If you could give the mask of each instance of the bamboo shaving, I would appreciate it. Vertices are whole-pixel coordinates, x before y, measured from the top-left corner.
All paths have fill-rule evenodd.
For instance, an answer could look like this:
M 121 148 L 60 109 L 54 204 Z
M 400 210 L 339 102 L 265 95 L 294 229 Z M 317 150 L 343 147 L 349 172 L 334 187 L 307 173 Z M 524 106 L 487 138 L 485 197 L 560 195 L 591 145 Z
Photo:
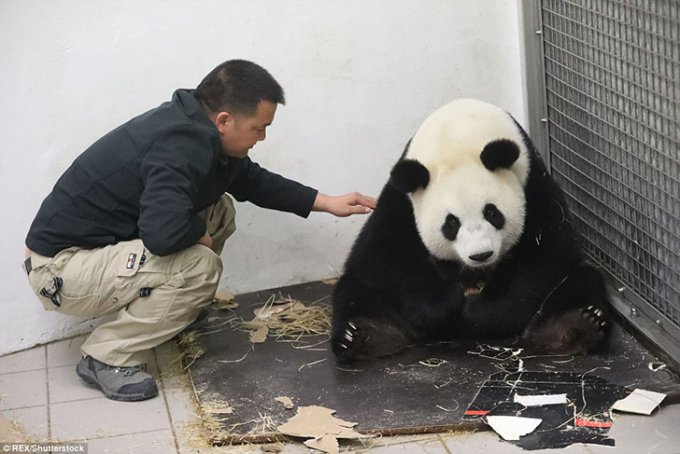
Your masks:
M 259 332 L 259 339 L 266 327 L 267 333 L 277 341 L 288 340 L 299 341 L 302 337 L 317 335 L 329 335 L 331 324 L 331 312 L 329 306 L 316 304 L 322 300 L 314 301 L 308 305 L 290 298 L 278 298 L 273 294 L 262 306 L 254 311 L 255 316 L 252 320 L 241 322 L 239 327 Z

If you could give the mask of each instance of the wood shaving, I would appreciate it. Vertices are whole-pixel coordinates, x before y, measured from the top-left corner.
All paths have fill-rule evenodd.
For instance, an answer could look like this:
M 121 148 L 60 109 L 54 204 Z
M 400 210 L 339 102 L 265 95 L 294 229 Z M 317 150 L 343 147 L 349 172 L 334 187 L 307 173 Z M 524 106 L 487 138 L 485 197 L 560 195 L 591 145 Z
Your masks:
M 330 306 L 317 304 L 320 300 L 307 305 L 299 301 L 282 298 L 277 299 L 276 295 L 272 295 L 261 307 L 254 310 L 254 318 L 249 321 L 243 321 L 235 326 L 236 328 L 247 329 L 251 331 L 251 343 L 254 337 L 258 342 L 263 342 L 262 336 L 270 335 L 278 341 L 289 339 L 297 341 L 306 336 L 321 335 L 329 335 L 331 326 Z M 268 329 L 265 334 L 263 326 Z M 258 335 L 253 334 L 254 330 Z

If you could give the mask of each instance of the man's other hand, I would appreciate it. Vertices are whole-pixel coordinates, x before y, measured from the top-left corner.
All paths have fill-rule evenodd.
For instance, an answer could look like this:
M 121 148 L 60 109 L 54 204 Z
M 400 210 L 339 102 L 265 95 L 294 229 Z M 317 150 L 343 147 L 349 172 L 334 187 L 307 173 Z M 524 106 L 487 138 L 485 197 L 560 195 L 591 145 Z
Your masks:
M 197 242 L 197 244 L 200 244 L 212 249 L 213 240 L 207 231 Z

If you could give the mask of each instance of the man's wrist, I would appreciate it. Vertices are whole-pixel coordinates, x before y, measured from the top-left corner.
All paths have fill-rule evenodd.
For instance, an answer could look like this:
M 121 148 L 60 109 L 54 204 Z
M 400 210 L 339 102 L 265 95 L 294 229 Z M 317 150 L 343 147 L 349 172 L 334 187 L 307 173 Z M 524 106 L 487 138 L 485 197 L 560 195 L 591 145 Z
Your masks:
M 327 212 L 328 210 L 328 206 L 329 196 L 326 195 L 320 192 L 318 192 L 315 199 L 312 210 L 315 211 L 322 211 Z

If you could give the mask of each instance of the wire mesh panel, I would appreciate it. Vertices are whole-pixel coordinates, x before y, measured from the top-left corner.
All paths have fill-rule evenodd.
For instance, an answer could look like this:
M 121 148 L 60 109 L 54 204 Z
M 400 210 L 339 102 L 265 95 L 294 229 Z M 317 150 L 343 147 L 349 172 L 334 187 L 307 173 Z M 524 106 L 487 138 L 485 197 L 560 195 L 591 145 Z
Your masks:
M 680 326 L 680 0 L 542 0 L 541 7 L 548 131 L 549 161 L 553 175 L 565 190 L 578 228 L 584 236 L 584 244 L 593 259 L 669 319 L 676 327 Z

